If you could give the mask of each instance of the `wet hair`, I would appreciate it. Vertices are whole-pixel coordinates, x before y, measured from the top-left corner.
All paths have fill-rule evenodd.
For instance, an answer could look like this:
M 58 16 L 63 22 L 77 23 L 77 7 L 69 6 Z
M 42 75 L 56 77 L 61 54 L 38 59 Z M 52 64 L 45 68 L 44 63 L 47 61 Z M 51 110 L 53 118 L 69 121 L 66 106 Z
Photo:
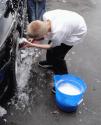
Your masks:
M 30 37 L 36 39 L 44 37 L 44 35 L 46 35 L 48 31 L 46 23 L 42 21 L 38 20 L 34 21 L 32 21 L 27 27 L 27 33 L 28 37 Z

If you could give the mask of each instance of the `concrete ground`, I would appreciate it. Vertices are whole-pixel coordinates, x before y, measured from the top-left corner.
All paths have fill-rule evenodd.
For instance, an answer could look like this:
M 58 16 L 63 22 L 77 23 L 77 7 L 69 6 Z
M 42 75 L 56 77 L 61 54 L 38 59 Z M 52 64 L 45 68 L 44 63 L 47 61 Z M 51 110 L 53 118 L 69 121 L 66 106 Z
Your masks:
M 28 84 L 25 90 L 27 94 L 26 98 L 29 97 L 26 104 L 26 100 L 22 105 L 21 102 L 18 106 L 17 100 L 16 98 L 13 106 L 13 104 L 8 107 L 8 111 L 7 115 L 3 117 L 3 119 L 0 123 L 0 125 L 75 125 L 101 125 L 101 95 L 100 97 L 101 91 L 101 65 L 100 67 L 101 59 L 100 55 L 101 47 L 101 13 L 101 1 L 99 0 L 47 0 L 47 10 L 50 10 L 58 8 L 75 11 L 79 13 L 85 18 L 87 25 L 88 29 L 88 33 L 86 38 L 84 42 L 74 47 L 69 53 L 66 57 L 67 65 L 68 65 L 69 73 L 71 73 L 77 76 L 78 76 L 85 81 L 87 85 L 87 89 L 86 94 L 85 94 L 83 103 L 80 105 L 76 113 L 65 113 L 59 110 L 55 104 L 54 95 L 52 95 L 49 86 L 50 81 L 51 83 L 52 72 L 48 71 L 42 69 L 37 66 L 37 61 L 44 58 L 44 55 L 45 51 L 41 51 L 42 55 L 38 56 L 36 60 L 35 61 L 33 57 L 33 63 Z

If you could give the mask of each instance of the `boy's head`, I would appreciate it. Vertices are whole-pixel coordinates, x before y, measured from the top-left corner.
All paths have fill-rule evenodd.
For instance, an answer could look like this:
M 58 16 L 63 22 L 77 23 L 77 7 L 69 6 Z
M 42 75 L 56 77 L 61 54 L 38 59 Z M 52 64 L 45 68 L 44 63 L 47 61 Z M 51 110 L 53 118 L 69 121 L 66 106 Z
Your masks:
M 32 21 L 27 27 L 27 33 L 28 37 L 35 39 L 39 39 L 44 37 L 48 32 L 48 28 L 47 23 L 46 21 L 35 20 L 37 21 Z

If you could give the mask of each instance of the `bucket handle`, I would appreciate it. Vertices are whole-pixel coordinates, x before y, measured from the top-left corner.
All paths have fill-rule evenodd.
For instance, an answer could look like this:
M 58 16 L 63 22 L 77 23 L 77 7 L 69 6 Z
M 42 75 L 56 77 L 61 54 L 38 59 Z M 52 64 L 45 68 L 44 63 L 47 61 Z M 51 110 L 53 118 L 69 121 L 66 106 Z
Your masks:
M 83 99 L 82 99 L 76 104 L 79 105 L 83 102 Z
M 56 86 L 60 83 L 64 81 L 65 80 L 57 80 L 59 81 L 55 82 L 55 86 Z

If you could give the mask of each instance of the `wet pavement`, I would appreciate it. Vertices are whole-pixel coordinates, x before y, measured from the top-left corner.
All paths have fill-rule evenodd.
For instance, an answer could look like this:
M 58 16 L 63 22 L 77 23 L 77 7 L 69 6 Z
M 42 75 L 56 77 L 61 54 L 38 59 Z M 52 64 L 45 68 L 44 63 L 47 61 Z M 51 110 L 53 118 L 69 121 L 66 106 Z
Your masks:
M 101 41 L 100 43 L 101 35 L 101 13 L 100 15 L 101 9 L 101 1 L 99 0 L 48 0 L 47 5 L 47 9 L 49 10 L 58 8 L 70 10 L 75 11 L 81 14 L 85 18 L 88 28 L 88 33 L 86 38 L 84 42 L 80 44 L 79 44 L 72 49 L 66 57 L 67 65 L 68 65 L 69 73 L 71 73 L 78 76 L 86 82 L 88 87 L 85 95 L 83 103 L 80 105 L 76 113 L 65 113 L 59 110 L 56 105 L 55 103 L 54 96 L 51 92 L 49 85 L 52 81 L 52 75 L 53 75 L 51 71 L 44 70 L 40 68 L 37 64 L 38 60 L 41 60 L 45 58 L 45 50 L 36 49 L 28 50 L 26 51 L 29 52 L 30 50 L 30 54 L 28 54 L 26 58 L 23 62 L 23 67 L 24 65 L 25 69 L 22 73 L 21 82 L 19 84 L 18 92 L 14 98 L 13 98 L 10 103 L 9 101 L 7 107 L 3 107 L 7 110 L 7 114 L 0 118 L 0 125 L 68 125 L 80 125 L 101 125 L 101 95 L 100 97 L 101 91 L 101 68 L 100 64 L 101 60 L 100 54 L 101 48 Z

